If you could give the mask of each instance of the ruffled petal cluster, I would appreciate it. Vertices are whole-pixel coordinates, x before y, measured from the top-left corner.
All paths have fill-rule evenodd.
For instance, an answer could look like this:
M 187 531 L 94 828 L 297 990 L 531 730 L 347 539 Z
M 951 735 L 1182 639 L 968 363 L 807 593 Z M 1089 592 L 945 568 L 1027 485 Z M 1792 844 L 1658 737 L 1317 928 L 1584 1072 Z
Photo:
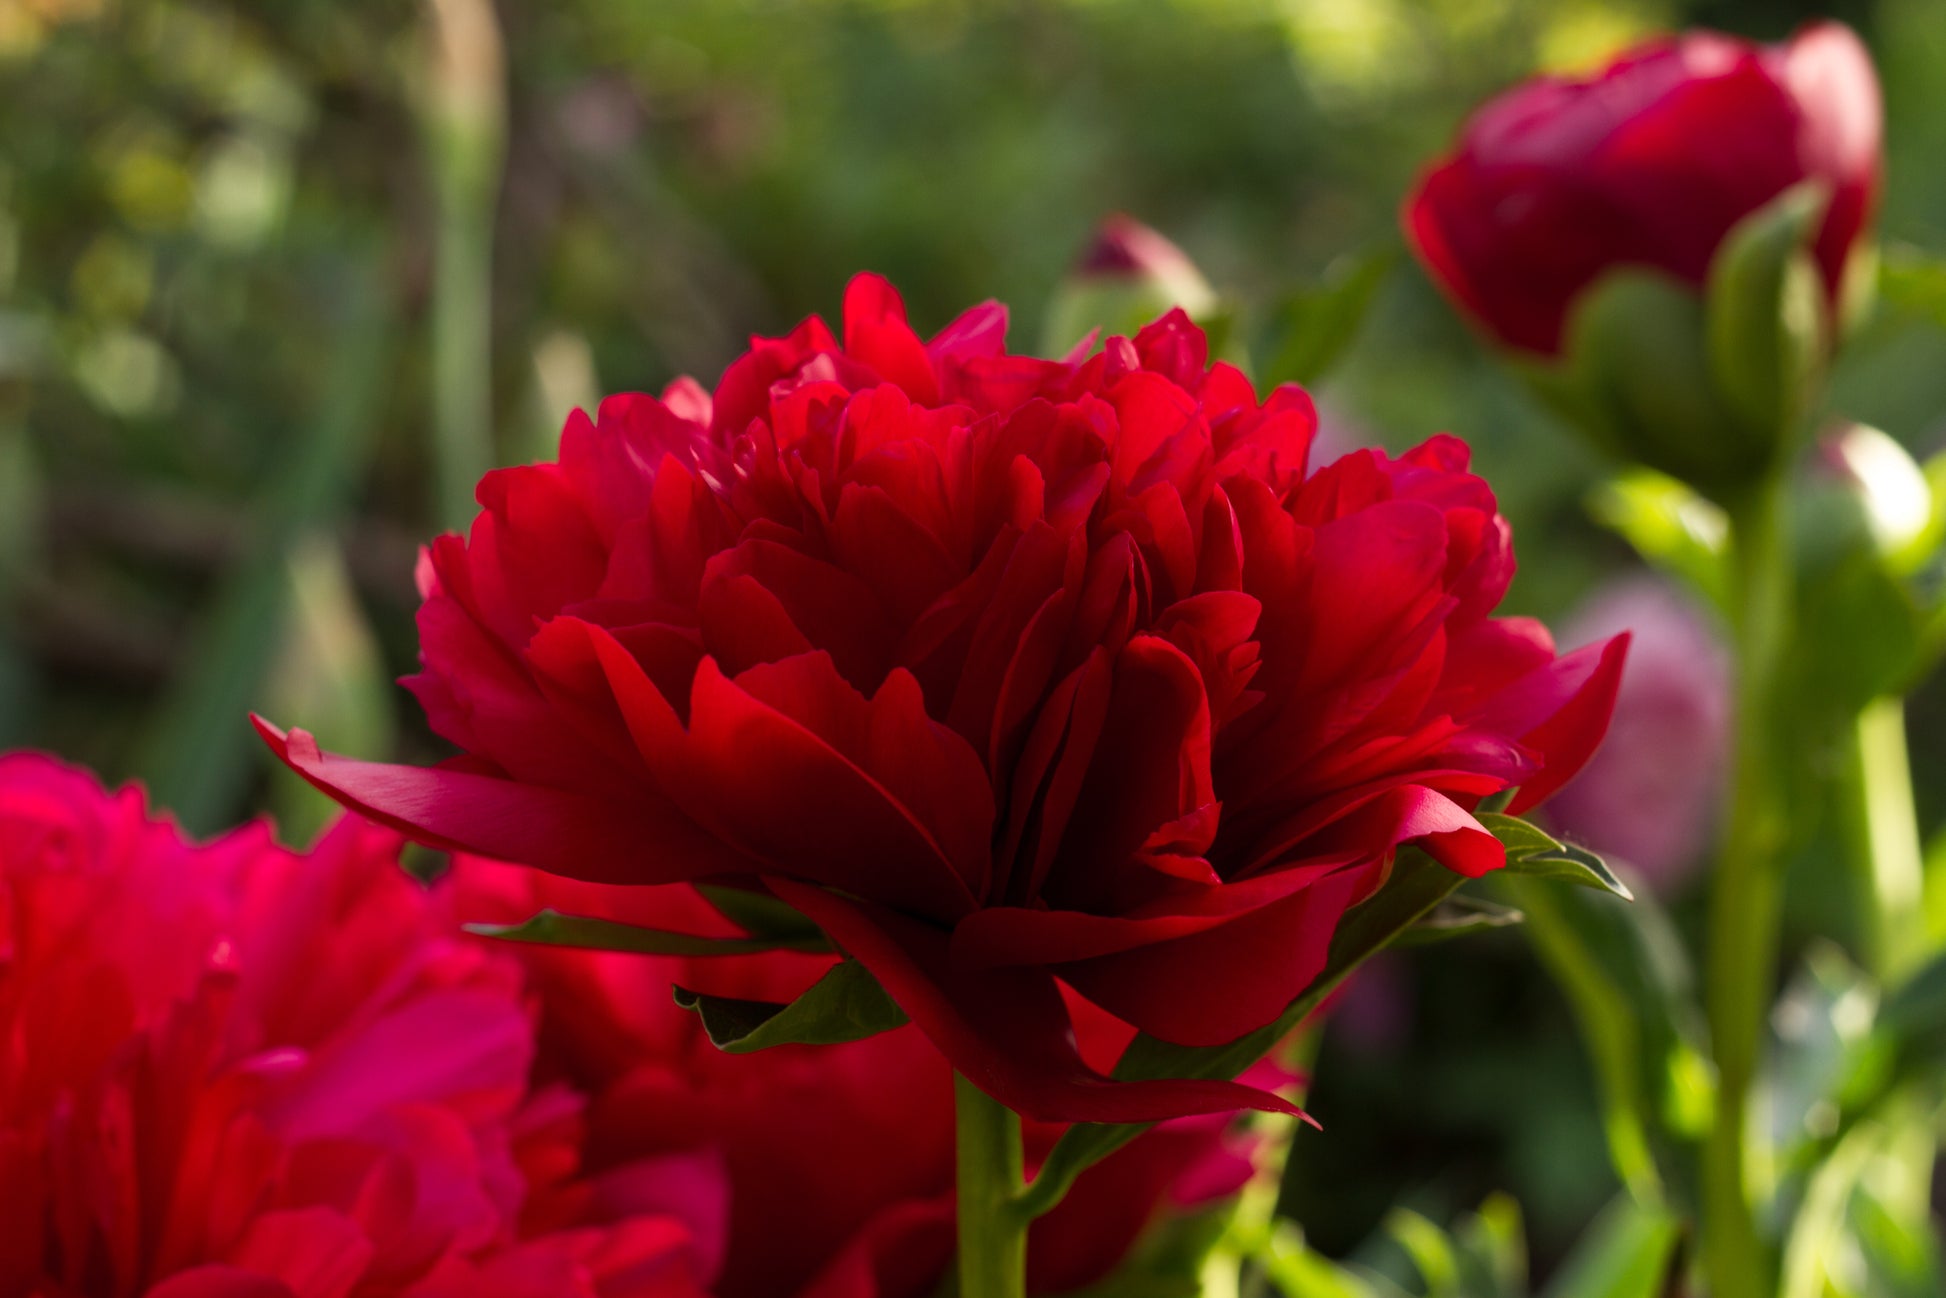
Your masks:
M 304 855 L 280 849 L 259 825 L 198 845 L 148 813 L 138 790 L 107 793 L 90 775 L 36 755 L 0 756 L 0 1296 L 21 1298 L 696 1298 L 709 1276 L 705 1229 L 678 1199 L 593 1201 L 577 1178 L 585 1115 L 567 1090 L 530 1091 L 534 1032 L 519 966 L 459 933 L 445 904 L 398 869 L 397 836 L 347 818 Z
M 1003 308 L 981 305 L 923 341 L 888 283 L 861 275 L 846 292 L 842 337 L 814 317 L 781 339 L 756 339 L 710 392 L 684 379 L 659 397 L 618 396 L 567 423 L 557 461 L 488 474 L 471 534 L 435 540 L 422 563 L 421 673 L 407 682 L 461 758 L 429 770 L 324 756 L 303 731 L 264 733 L 290 765 L 342 800 L 425 841 L 608 884 L 712 881 L 765 890 L 800 910 L 873 973 L 958 1070 L 1020 1113 L 1048 1120 L 1139 1121 L 1287 1102 L 1233 1082 L 1175 1079 L 1113 1084 L 1076 1049 L 1066 988 L 1154 1037 L 1191 1046 L 1224 1043 L 1270 1022 L 1318 974 L 1339 917 L 1382 885 L 1397 848 L 1414 843 L 1467 875 L 1497 868 L 1504 854 L 1471 813 L 1483 798 L 1518 787 L 1517 811 L 1572 776 L 1602 735 L 1622 658 L 1619 640 L 1560 658 L 1537 622 L 1491 617 L 1515 569 L 1508 529 L 1460 441 L 1442 436 L 1398 458 L 1364 450 L 1311 472 L 1315 409 L 1296 386 L 1260 397 L 1181 312 L 1060 361 L 1008 354 Z

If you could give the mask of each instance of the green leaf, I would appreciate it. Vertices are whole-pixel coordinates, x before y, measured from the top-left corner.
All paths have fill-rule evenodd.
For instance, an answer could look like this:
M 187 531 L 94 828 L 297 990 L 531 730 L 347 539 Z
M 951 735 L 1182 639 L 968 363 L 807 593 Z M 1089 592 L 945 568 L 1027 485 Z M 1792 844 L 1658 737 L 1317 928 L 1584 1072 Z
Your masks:
M 1572 1010 L 1599 1082 L 1603 1125 L 1617 1174 L 1641 1202 L 1657 1203 L 1690 1185 L 1694 1169 L 1688 1159 L 1709 1111 L 1708 1072 L 1702 1064 L 1701 1034 L 1682 943 L 1650 897 L 1625 907 L 1581 889 L 1561 888 L 1542 878 L 1524 877 L 1513 867 L 1489 876 L 1486 883 L 1527 915 L 1524 931 Z
M 339 300 L 322 306 L 341 316 L 322 399 L 309 424 L 287 439 L 288 449 L 257 515 L 246 555 L 223 583 L 192 636 L 185 660 L 190 666 L 161 699 L 138 746 L 134 764 L 157 805 L 168 806 L 191 829 L 209 831 L 229 822 L 263 753 L 243 718 L 262 707 L 262 691 L 280 641 L 276 633 L 290 608 L 289 559 L 295 547 L 343 513 L 380 421 L 375 412 L 392 359 L 392 314 L 379 271 L 385 249 L 366 247 L 333 285 Z
M 1507 852 L 1507 871 L 1519 875 L 1560 880 L 1609 893 L 1624 900 L 1634 901 L 1634 894 L 1600 857 L 1578 846 L 1563 844 L 1530 822 L 1502 813 L 1488 813 L 1477 815 L 1481 823 L 1501 841 Z
M 1402 1208 L 1391 1211 L 1384 1223 L 1384 1230 L 1409 1258 L 1432 1296 L 1439 1298 L 1457 1294 L 1460 1278 L 1460 1264 L 1452 1243 L 1440 1227 L 1419 1213 Z
M 781 950 L 818 951 L 831 948 L 815 930 L 808 938 L 779 939 L 771 937 L 719 938 L 645 928 L 599 918 L 570 915 L 547 909 L 516 925 L 467 924 L 472 933 L 502 940 L 585 949 L 670 956 L 725 956 Z
M 1512 926 L 1521 923 L 1524 917 L 1520 911 L 1482 899 L 1456 893 L 1401 933 L 1396 944 L 1401 946 L 1424 945 L 1487 930 Z
M 903 1025 L 909 1020 L 861 963 L 847 959 L 835 966 L 794 1001 L 787 1004 L 711 996 L 678 986 L 672 990 L 677 1005 L 698 1012 L 713 1044 L 728 1053 L 747 1053 L 783 1044 L 837 1044 L 867 1038 Z
M 374 632 L 357 597 L 337 542 L 321 532 L 294 542 L 287 567 L 289 606 L 280 649 L 263 685 L 267 715 L 312 719 L 320 741 L 339 751 L 355 753 L 390 752 L 394 738 L 393 684 Z M 337 804 L 301 778 L 280 766 L 273 775 L 271 799 L 280 833 L 288 843 L 310 842 L 338 812 Z
M 1268 358 L 1261 368 L 1261 386 L 1268 388 L 1288 381 L 1312 386 L 1321 380 L 1346 352 L 1378 292 L 1398 259 L 1397 249 L 1388 247 L 1338 258 L 1327 269 L 1321 283 L 1286 297 L 1276 312 Z
M 1828 187 L 1806 181 L 1787 190 L 1733 226 L 1710 265 L 1705 307 L 1710 367 L 1716 384 L 1749 428 L 1781 445 L 1787 440 L 1809 402 L 1820 373 L 1830 331 L 1821 276 L 1810 256 L 1808 242 L 1829 201 Z
M 1621 536 L 1652 567 L 1688 583 L 1718 610 L 1726 608 L 1726 565 L 1728 525 L 1723 509 L 1678 480 L 1654 469 L 1632 469 L 1617 475 L 1595 490 L 1587 504 L 1593 520 Z
M 1946 330 L 1946 259 L 1916 247 L 1901 244 L 1885 247 L 1881 260 L 1878 287 L 1881 300 L 1890 307 L 1906 315 L 1917 316 Z
M 793 949 L 824 950 L 830 949 L 817 926 L 789 905 L 768 893 L 723 885 L 699 884 L 695 889 L 714 909 L 753 937 L 771 939 L 782 945 L 807 944 Z
M 1234 1078 L 1262 1057 L 1300 1023 L 1364 960 L 1393 942 L 1447 898 L 1465 880 L 1417 850 L 1401 851 L 1388 881 L 1378 893 L 1344 915 L 1333 938 L 1324 971 L 1274 1022 L 1229 1044 L 1213 1047 L 1184 1047 L 1139 1033 L 1127 1048 L 1112 1075 L 1121 1080 L 1165 1078 Z M 1148 1124 L 1081 1124 L 1071 1127 L 1054 1146 L 1022 1200 L 1023 1208 L 1034 1216 L 1052 1209 L 1081 1171 L 1136 1137 Z
M 1606 1209 L 1543 1291 L 1543 1298 L 1658 1298 L 1665 1293 L 1669 1273 L 1681 1235 L 1680 1223 L 1668 1213 L 1633 1202 L 1623 1195 Z

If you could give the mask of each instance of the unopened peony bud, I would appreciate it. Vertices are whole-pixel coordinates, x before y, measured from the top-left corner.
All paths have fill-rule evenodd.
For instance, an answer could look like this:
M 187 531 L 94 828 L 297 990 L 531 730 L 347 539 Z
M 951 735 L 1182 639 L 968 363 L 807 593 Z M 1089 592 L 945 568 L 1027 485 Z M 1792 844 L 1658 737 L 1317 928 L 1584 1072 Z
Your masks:
M 1820 438 L 1801 500 L 1799 527 L 1803 557 L 1814 566 L 1838 560 L 1845 554 L 1866 549 L 1902 569 L 1928 535 L 1933 513 L 1932 491 L 1923 470 L 1895 440 L 1872 426 L 1851 424 Z
M 1456 151 L 1427 173 L 1403 213 L 1410 241 L 1432 277 L 1483 329 L 1512 352 L 1541 393 L 1606 449 L 1720 496 L 1773 469 L 1802 418 L 1843 325 L 1862 311 L 1872 278 L 1869 230 L 1881 179 L 1881 109 L 1870 57 L 1849 28 L 1821 22 L 1781 46 L 1763 46 L 1708 32 L 1694 32 L 1631 51 L 1588 80 L 1540 77 L 1489 103 L 1468 122 Z
M 1043 339 L 1047 355 L 1062 355 L 1092 331 L 1099 330 L 1102 338 L 1117 334 L 1132 337 L 1145 325 L 1177 306 L 1194 319 L 1202 322 L 1218 308 L 1218 296 L 1185 252 L 1152 228 L 1121 213 L 1102 221 L 1091 244 L 1058 289 L 1051 303 Z

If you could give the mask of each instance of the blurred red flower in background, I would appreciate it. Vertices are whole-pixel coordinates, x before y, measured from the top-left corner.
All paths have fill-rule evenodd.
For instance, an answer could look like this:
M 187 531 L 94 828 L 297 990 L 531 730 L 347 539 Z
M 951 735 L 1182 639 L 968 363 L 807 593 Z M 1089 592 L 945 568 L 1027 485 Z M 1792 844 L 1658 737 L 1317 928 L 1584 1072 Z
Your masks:
M 1882 116 L 1877 81 L 1866 49 L 1848 28 L 1829 22 L 1810 25 L 1784 45 L 1766 46 L 1703 30 L 1658 40 L 1623 55 L 1590 78 L 1539 77 L 1501 94 L 1468 119 L 1454 153 L 1430 168 L 1405 206 L 1404 224 L 1421 260 L 1446 293 L 1503 343 L 1546 355 L 1556 353 L 1572 302 L 1607 268 L 1627 264 L 1656 267 L 1701 286 L 1716 248 L 1735 224 L 1801 180 L 1823 182 L 1830 201 L 1813 248 L 1828 293 L 1837 299 L 1852 249 L 1868 227 L 1881 183 Z
M 1469 812 L 1484 797 L 1518 785 L 1517 812 L 1571 777 L 1602 735 L 1623 655 L 1620 640 L 1561 658 L 1537 622 L 1489 617 L 1514 573 L 1509 532 L 1460 441 L 1440 437 L 1396 459 L 1362 450 L 1306 477 L 1315 413 L 1302 389 L 1282 387 L 1263 401 L 1180 312 L 1060 362 L 1005 353 L 1003 307 L 978 306 L 923 343 L 886 282 L 862 275 L 847 290 L 842 342 L 815 318 L 780 339 L 757 339 L 711 392 L 681 380 L 661 397 L 617 396 L 564 429 L 559 461 L 488 474 L 470 536 L 438 538 L 422 563 L 421 673 L 409 680 L 435 728 L 466 755 L 432 770 L 325 757 L 303 731 L 264 733 L 287 762 L 337 798 L 429 842 L 613 884 L 716 880 L 763 887 L 801 911 L 872 972 L 957 1069 L 1017 1112 L 1047 1120 L 1141 1121 L 1286 1102 L 1233 1082 L 1179 1079 L 1110 1084 L 1075 1045 L 1063 984 L 1142 1031 L 1181 1045 L 1223 1044 L 1270 1022 L 1318 975 L 1339 916 L 1382 885 L 1397 846 L 1413 842 L 1468 875 L 1498 868 L 1505 854 Z
M 682 1296 L 706 1293 L 708 1244 L 671 1194 L 632 1208 L 621 1194 L 598 1205 L 573 1183 L 581 1131 L 576 1099 L 564 1090 L 529 1093 L 534 1038 L 518 966 L 460 934 L 443 904 L 397 868 L 397 836 L 347 817 L 308 855 L 278 849 L 260 824 L 198 846 L 146 811 L 138 789 L 107 793 L 89 774 L 36 755 L 0 756 L 0 1296 L 187 1298 L 461 1298 Z M 670 1181 L 693 1162 L 636 1168 L 637 1178 Z M 525 1214 L 551 1202 L 557 1221 L 542 1229 Z M 695 1203 L 723 1188 L 689 1180 Z
M 588 1183 L 628 1182 L 646 1157 L 652 1166 L 685 1156 L 721 1158 L 730 1189 L 719 1298 L 926 1298 L 948 1273 L 955 1247 L 953 1090 L 950 1065 L 912 1025 L 835 1047 L 781 1046 L 746 1055 L 727 1054 L 711 1044 L 698 1017 L 673 1003 L 670 983 L 721 996 L 788 1000 L 830 969 L 836 956 L 779 952 L 749 957 L 656 957 L 522 944 L 517 948 L 540 1002 L 540 1071 L 589 1094 Z M 1219 1199 L 1240 1189 L 1252 1173 L 1250 1137 L 1228 1131 L 1228 1115 L 1205 1115 L 1162 1123 L 1084 1174 L 1056 1210 L 1034 1223 L 1029 1245 L 1028 1288 L 1036 1294 L 1075 1291 L 1107 1277 L 1160 1212 Z M 565 880 L 527 869 L 462 856 L 455 864 L 459 911 L 469 922 L 514 923 L 546 907 L 722 937 L 736 930 L 690 888 L 610 888 Z M 1083 1054 L 1104 1067 L 1131 1035 L 1127 1027 L 1078 1000 L 1076 1022 Z M 1062 1126 L 1029 1122 L 1024 1133 L 1030 1167 L 1050 1149 Z M 1291 1079 L 1266 1063 L 1251 1080 L 1272 1086 Z

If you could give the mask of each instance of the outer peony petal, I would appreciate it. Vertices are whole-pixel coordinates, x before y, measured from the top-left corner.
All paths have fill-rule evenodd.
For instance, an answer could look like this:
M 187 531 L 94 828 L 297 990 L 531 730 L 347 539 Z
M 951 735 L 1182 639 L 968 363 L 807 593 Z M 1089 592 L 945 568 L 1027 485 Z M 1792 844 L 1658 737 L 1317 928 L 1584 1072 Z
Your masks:
M 755 862 L 738 859 L 721 840 L 703 833 L 672 809 L 648 799 L 630 808 L 572 792 L 449 769 L 383 764 L 324 755 L 307 731 L 283 731 L 254 715 L 252 722 L 277 757 L 326 794 L 372 818 L 431 846 L 518 861 L 570 877 L 603 883 L 667 883 L 755 871 Z
M 766 883 L 875 974 L 897 1002 L 965 1076 L 1008 1107 L 1037 1120 L 1129 1123 L 1245 1108 L 1296 1114 L 1302 1111 L 1279 1096 L 1235 1082 L 1194 1079 L 1116 1082 L 1094 1071 L 1080 1058 L 1059 988 L 1050 973 L 1031 969 L 961 971 L 951 965 L 948 933 L 878 906 L 785 879 L 769 878 Z
M 1569 653 L 1515 685 L 1508 693 L 1529 706 L 1537 699 L 1560 700 L 1548 716 L 1523 731 L 1515 730 L 1526 745 L 1544 754 L 1544 764 L 1539 774 L 1525 782 L 1507 809 L 1517 815 L 1537 805 L 1579 772 L 1605 734 L 1619 690 L 1630 636 L 1624 633 L 1608 641 Z
M 1152 1036 L 1187 1046 L 1220 1046 L 1272 1022 L 1323 971 L 1331 936 L 1343 912 L 1375 885 L 1377 862 L 1365 868 L 1339 870 L 1284 899 L 1209 930 L 1172 941 L 1060 966 L 1060 975 L 1091 1000 Z

